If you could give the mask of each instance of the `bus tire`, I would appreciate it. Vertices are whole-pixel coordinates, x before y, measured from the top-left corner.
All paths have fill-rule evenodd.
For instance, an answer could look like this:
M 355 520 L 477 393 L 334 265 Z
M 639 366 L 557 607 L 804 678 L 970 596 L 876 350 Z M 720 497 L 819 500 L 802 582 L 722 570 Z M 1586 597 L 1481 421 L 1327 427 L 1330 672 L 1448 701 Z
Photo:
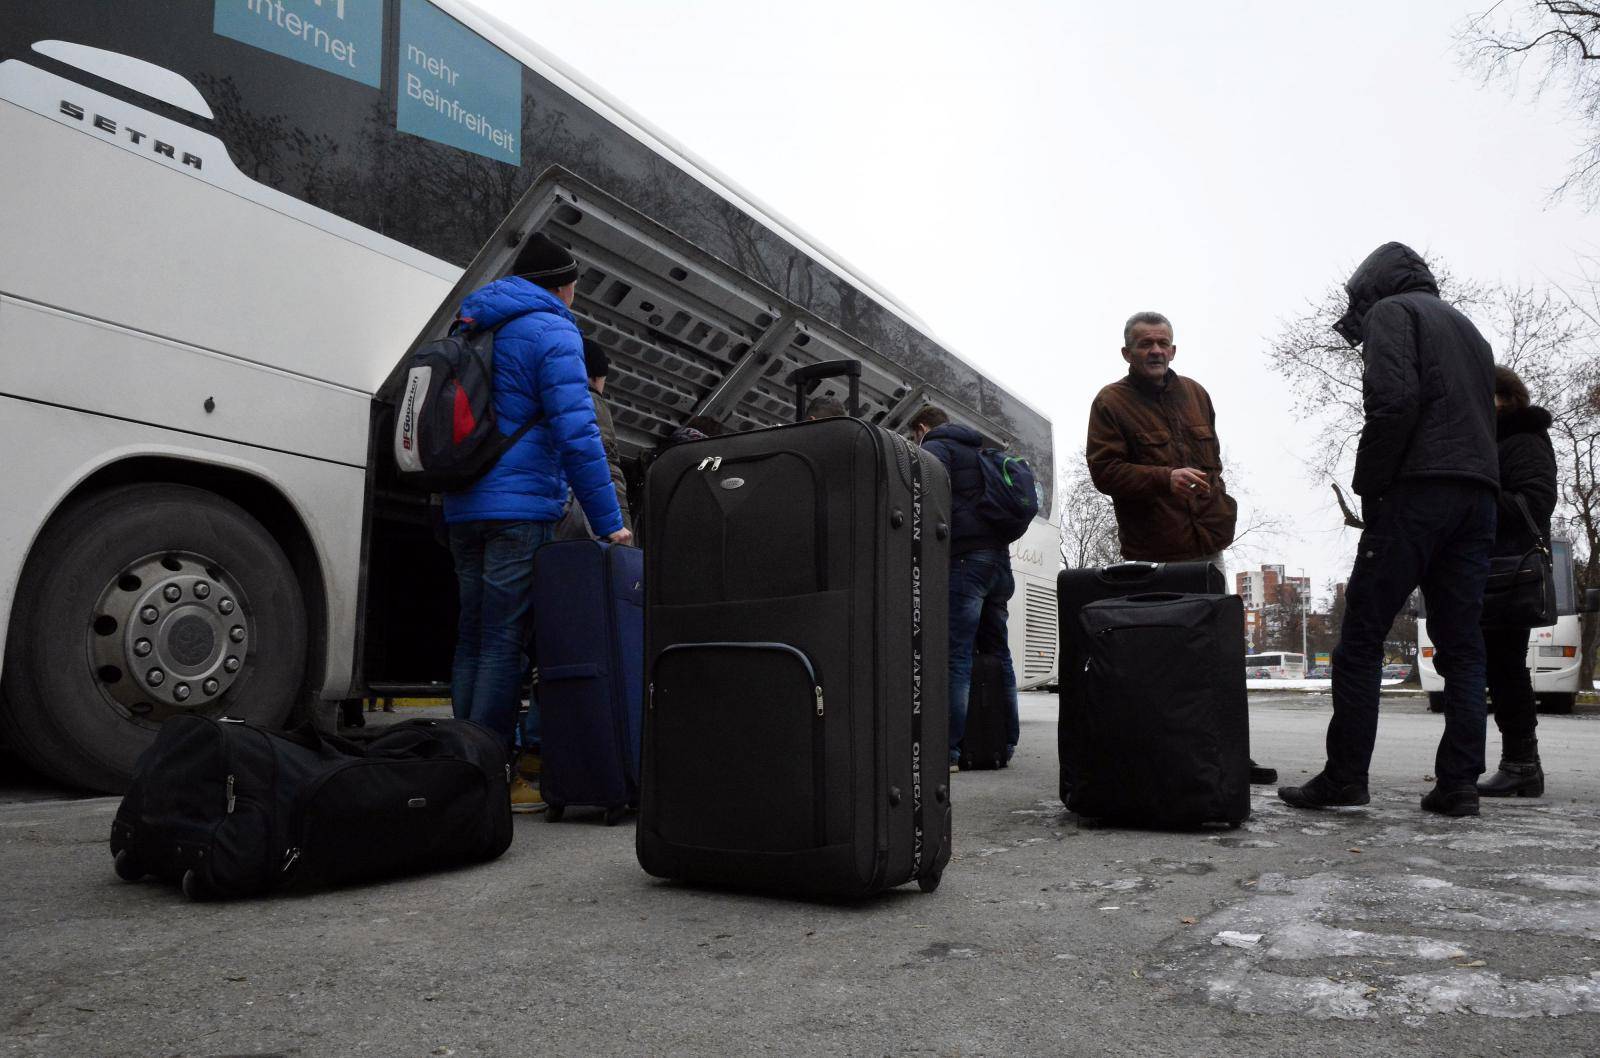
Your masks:
M 1429 711 L 1435 713 L 1443 713 L 1445 706 L 1445 701 L 1443 692 L 1427 692 L 1427 698 Z
M 163 483 L 122 485 L 73 502 L 49 522 L 27 559 L 15 596 L 6 644 L 0 734 L 34 768 L 68 784 L 113 793 L 125 790 L 138 755 L 153 742 L 161 720 L 182 713 L 235 717 L 267 728 L 283 726 L 301 692 L 307 654 L 305 610 L 300 586 L 283 551 L 259 522 L 241 507 L 201 488 Z
M 1566 715 L 1573 713 L 1576 698 L 1576 694 L 1551 693 L 1536 695 L 1536 706 L 1538 712 L 1547 714 Z

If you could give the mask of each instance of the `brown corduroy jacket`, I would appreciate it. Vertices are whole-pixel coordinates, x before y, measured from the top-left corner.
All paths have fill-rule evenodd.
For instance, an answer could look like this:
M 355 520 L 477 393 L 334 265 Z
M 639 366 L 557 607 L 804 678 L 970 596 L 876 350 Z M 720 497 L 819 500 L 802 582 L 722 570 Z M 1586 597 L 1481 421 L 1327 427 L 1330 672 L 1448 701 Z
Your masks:
M 1237 503 L 1226 494 L 1212 402 L 1204 388 L 1170 370 L 1159 388 L 1134 373 L 1101 389 L 1091 407 L 1086 446 L 1087 461 L 1095 487 L 1113 499 L 1124 559 L 1147 561 L 1180 561 L 1202 558 L 1223 550 L 1234 541 Z M 1209 493 L 1174 494 L 1170 485 L 1170 470 L 1187 466 L 1205 472 L 1212 488 Z

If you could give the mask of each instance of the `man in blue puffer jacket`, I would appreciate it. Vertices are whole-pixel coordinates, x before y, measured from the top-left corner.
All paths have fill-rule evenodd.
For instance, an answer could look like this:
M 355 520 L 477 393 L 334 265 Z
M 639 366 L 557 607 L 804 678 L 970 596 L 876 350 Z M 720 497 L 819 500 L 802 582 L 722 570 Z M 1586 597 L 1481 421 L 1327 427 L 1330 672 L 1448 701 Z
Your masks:
M 979 452 L 983 446 L 981 435 L 969 426 L 950 422 L 947 412 L 929 404 L 918 411 L 909 422 L 916 442 L 938 459 L 950 475 L 952 504 L 949 603 L 949 755 L 951 771 L 957 771 L 966 723 L 975 650 L 1000 658 L 1009 707 L 1006 754 L 1008 761 L 1018 742 L 1020 730 L 1016 682 L 1007 629 L 1008 603 L 1015 589 L 1007 542 L 999 537 L 976 509 L 985 487 Z
M 523 651 L 531 621 L 533 552 L 548 540 L 571 486 L 597 535 L 616 543 L 628 543 L 588 387 L 581 336 L 570 310 L 579 267 L 570 252 L 542 234 L 536 234 L 521 251 L 506 276 L 472 293 L 461 305 L 459 317 L 475 329 L 499 327 L 494 341 L 493 396 L 498 428 L 508 435 L 532 418 L 539 422 L 470 488 L 444 496 L 444 514 L 460 590 L 461 611 L 452 679 L 453 714 L 479 722 L 512 741 L 524 668 Z M 542 806 L 536 791 L 519 776 L 512 788 L 513 809 L 534 810 Z

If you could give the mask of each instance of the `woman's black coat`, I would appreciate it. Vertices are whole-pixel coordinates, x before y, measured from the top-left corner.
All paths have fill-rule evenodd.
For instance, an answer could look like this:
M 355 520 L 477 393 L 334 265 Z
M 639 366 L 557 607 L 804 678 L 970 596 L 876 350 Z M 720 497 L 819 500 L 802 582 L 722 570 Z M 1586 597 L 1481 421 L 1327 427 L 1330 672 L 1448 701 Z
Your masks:
M 1545 543 L 1549 541 L 1551 522 L 1557 498 L 1556 461 L 1548 431 L 1553 419 L 1544 408 L 1533 406 L 1525 409 L 1505 412 L 1497 417 L 1497 449 L 1501 492 L 1498 505 L 1498 525 L 1494 550 L 1496 554 L 1522 554 L 1536 545 L 1527 522 L 1515 501 L 1519 495 L 1524 500 Z

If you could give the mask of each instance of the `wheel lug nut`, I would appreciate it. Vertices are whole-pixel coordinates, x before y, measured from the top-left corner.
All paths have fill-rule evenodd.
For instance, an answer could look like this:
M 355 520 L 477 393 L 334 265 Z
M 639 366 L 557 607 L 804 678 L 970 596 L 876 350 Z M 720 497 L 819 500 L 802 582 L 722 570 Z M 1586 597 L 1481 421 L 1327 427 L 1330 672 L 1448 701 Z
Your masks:
M 241 626 L 233 626 L 230 631 L 229 636 L 231 640 L 236 643 L 242 642 L 245 637 L 245 629 Z
M 229 598 L 222 598 L 218 604 L 218 608 L 223 615 L 233 614 L 235 607 L 234 601 Z
M 133 646 L 133 650 L 136 656 L 142 658 L 148 656 L 151 652 L 153 648 L 150 640 L 141 638 L 137 640 Z
M 179 701 L 185 701 L 190 697 L 191 691 L 187 684 L 180 683 L 176 685 L 173 691 L 174 698 Z
M 205 599 L 209 597 L 211 591 L 210 585 L 204 582 L 197 582 L 193 588 L 193 593 L 197 599 Z
M 147 674 L 147 681 L 151 687 L 157 687 L 161 686 L 165 679 L 165 674 L 160 668 L 152 668 Z
M 140 611 L 140 618 L 143 623 L 152 624 L 158 620 L 160 615 L 158 610 L 152 606 L 147 606 Z
M 168 585 L 163 591 L 163 597 L 169 602 L 177 602 L 181 597 L 181 590 L 179 586 L 175 585 Z
M 227 673 L 235 673 L 240 669 L 241 663 L 240 658 L 229 656 L 224 663 L 224 668 Z
M 217 693 L 219 686 L 218 680 L 211 678 L 204 681 L 202 685 L 202 689 L 206 695 L 213 695 Z

